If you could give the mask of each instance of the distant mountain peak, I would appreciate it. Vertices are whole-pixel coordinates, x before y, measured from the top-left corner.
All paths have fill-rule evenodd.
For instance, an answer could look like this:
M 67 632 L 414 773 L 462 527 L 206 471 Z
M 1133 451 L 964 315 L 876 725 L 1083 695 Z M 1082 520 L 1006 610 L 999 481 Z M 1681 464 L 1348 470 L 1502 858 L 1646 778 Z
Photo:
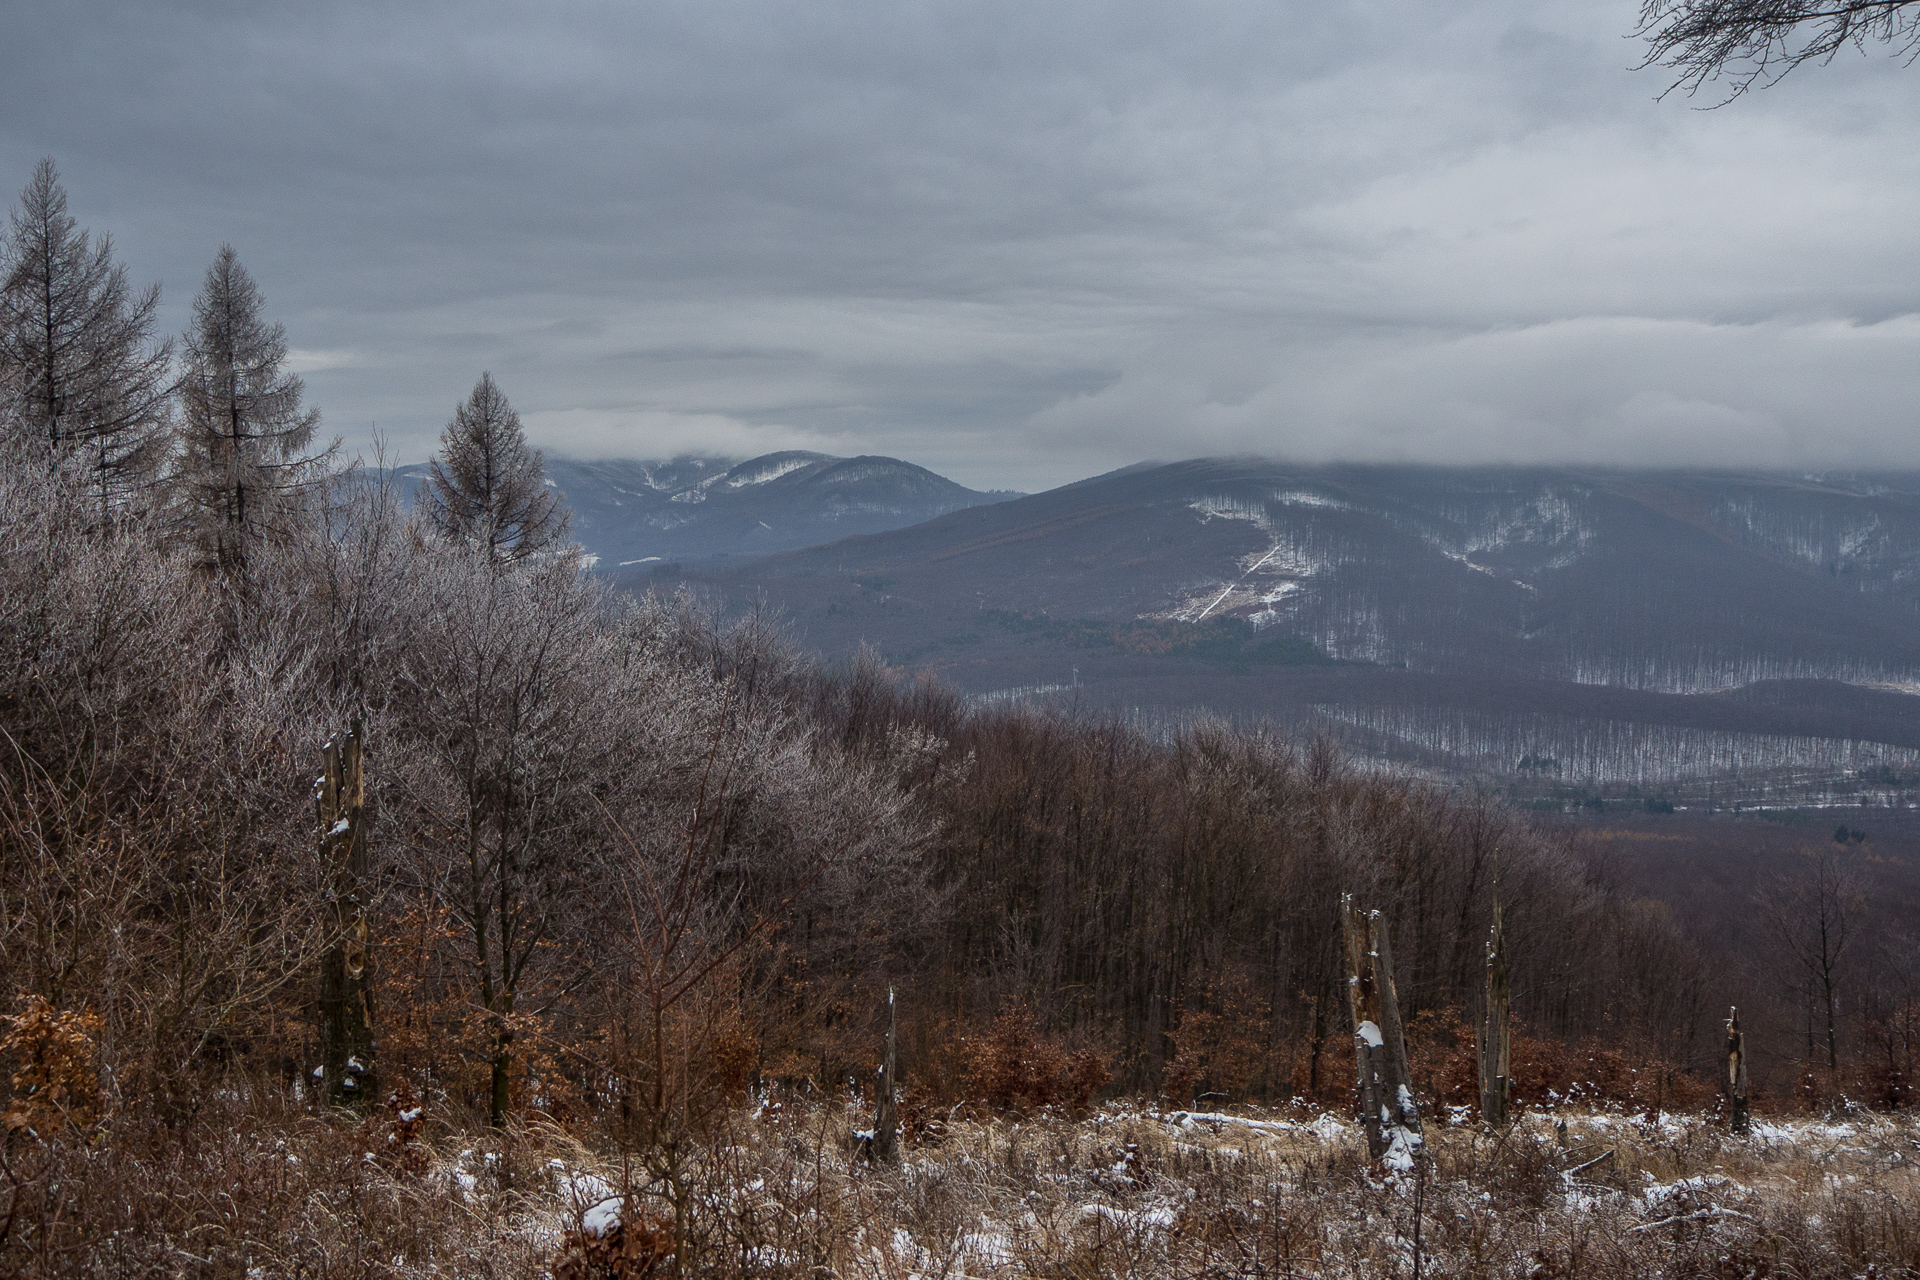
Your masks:
M 732 467 L 725 475 L 724 484 L 733 489 L 771 482 L 798 471 L 840 460 L 830 455 L 805 451 L 782 451 L 755 458 Z
M 748 459 L 693 453 L 668 459 L 547 459 L 547 471 L 575 509 L 574 536 L 605 565 L 653 565 L 771 554 L 904 527 L 959 509 L 999 501 L 1015 495 L 977 492 L 910 462 L 877 454 L 848 458 L 811 451 L 783 450 Z

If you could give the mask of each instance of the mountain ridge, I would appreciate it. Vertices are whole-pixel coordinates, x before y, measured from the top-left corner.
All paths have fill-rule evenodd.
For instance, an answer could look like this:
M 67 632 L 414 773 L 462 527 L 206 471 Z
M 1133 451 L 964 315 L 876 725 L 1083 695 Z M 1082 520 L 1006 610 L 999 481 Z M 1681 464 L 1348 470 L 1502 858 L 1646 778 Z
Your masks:
M 657 563 L 699 562 L 725 558 L 759 556 L 913 524 L 959 508 L 1004 500 L 1008 495 L 971 490 L 916 464 L 878 454 L 847 457 L 791 449 L 745 459 L 691 453 L 664 460 L 620 459 L 585 461 L 555 457 L 545 461 L 548 482 L 560 490 L 574 513 L 572 533 L 603 571 Z M 425 482 L 425 465 L 398 468 L 395 475 L 409 488 Z
M 1920 474 L 1314 465 L 1234 457 L 1125 468 L 1060 488 L 725 568 L 628 576 L 634 585 L 689 581 L 728 599 L 771 602 L 808 645 L 836 657 L 869 643 L 900 668 L 931 673 L 978 697 L 1010 690 L 1151 717 L 1211 710 L 1368 737 L 1388 759 L 1487 763 L 1468 739 L 1521 743 L 1513 757 L 1615 759 L 1579 743 L 1609 733 L 1660 737 L 1658 752 L 1772 758 L 1817 769 L 1874 765 L 1874 750 L 1847 745 L 1853 734 L 1886 747 L 1885 767 L 1909 768 L 1915 737 L 1902 727 L 1919 707 L 1904 690 L 1920 687 Z M 1718 711 L 1682 700 L 1765 685 L 1789 692 L 1785 700 Z M 1588 697 L 1583 688 L 1652 697 Z

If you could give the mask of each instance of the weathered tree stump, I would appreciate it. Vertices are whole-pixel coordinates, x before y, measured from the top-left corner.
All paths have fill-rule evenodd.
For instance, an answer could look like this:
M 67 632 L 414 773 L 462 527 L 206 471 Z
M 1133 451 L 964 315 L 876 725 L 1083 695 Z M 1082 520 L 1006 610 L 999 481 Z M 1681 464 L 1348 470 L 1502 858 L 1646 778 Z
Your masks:
M 1385 920 L 1378 911 L 1360 912 L 1349 895 L 1342 895 L 1343 934 L 1347 955 L 1349 1007 L 1355 1031 L 1356 1084 L 1361 1120 L 1367 1136 L 1370 1158 L 1396 1170 L 1410 1170 L 1422 1152 L 1423 1140 L 1421 1120 L 1413 1091 L 1394 985 L 1389 933 Z
M 879 1074 L 872 1151 L 875 1161 L 897 1162 L 899 1158 L 897 1125 L 896 1070 L 896 1003 L 894 990 L 890 986 L 887 1005 L 887 1026 L 883 1064 Z
M 1478 1051 L 1480 1106 L 1484 1122 L 1494 1128 L 1504 1128 L 1510 1120 L 1511 1058 L 1511 981 L 1504 946 L 1504 936 L 1496 881 L 1492 925 L 1485 960 L 1485 1004 L 1482 1024 L 1476 1037 Z
M 378 1100 L 375 1070 L 368 910 L 366 900 L 367 874 L 363 720 L 356 715 L 345 737 L 327 741 L 322 750 L 323 768 L 315 790 L 323 871 L 326 877 L 331 942 L 322 959 L 320 1011 L 322 1064 L 319 1073 L 320 1096 L 332 1105 L 369 1105 Z
M 1730 1131 L 1739 1134 L 1748 1134 L 1751 1128 L 1748 1088 L 1748 1074 L 1743 1032 L 1740 1027 L 1737 1008 L 1732 1006 L 1727 1024 L 1727 1083 L 1728 1119 Z

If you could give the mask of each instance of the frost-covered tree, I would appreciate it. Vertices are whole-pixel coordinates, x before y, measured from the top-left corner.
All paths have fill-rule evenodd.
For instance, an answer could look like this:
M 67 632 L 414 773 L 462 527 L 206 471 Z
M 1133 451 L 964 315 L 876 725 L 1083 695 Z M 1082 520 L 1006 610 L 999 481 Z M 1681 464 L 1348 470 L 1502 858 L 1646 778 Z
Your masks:
M 55 464 L 77 463 L 91 470 L 87 487 L 104 502 L 115 501 L 146 485 L 162 458 L 168 428 L 170 343 L 150 341 L 160 293 L 156 284 L 136 296 L 129 289 L 125 267 L 114 262 L 110 237 L 92 238 L 67 211 L 67 196 L 51 158 L 42 160 L 22 194 L 0 256 L 0 432 L 37 443 Z
M 326 472 L 339 442 L 316 454 L 309 452 L 319 423 L 319 410 L 302 407 L 302 379 L 284 369 L 287 352 L 283 325 L 264 322 L 260 291 L 229 245 L 221 248 L 195 301 L 193 324 L 185 336 L 186 360 L 180 387 L 180 489 L 187 522 L 205 564 L 233 570 L 244 565 L 249 548 L 265 539 L 282 539 Z
M 546 482 L 542 454 L 528 447 L 519 417 L 489 373 L 483 373 L 466 402 L 458 407 L 441 436 L 441 451 L 430 463 L 430 478 L 422 498 L 429 520 L 447 538 L 481 544 L 494 562 L 518 560 L 558 542 L 567 532 L 570 517 L 557 491 Z

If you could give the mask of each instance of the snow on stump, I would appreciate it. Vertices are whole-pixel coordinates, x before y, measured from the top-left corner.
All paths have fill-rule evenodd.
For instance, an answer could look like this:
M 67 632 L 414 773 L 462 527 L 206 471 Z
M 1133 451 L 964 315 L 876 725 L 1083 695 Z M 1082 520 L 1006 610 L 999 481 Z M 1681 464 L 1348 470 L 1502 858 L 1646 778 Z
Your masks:
M 1409 1172 L 1422 1153 L 1423 1137 L 1418 1105 L 1413 1095 L 1393 977 L 1393 969 L 1387 925 L 1379 911 L 1361 912 L 1350 895 L 1342 895 L 1343 938 L 1347 955 L 1349 1008 L 1355 1030 L 1356 1092 L 1360 1119 L 1367 1136 L 1370 1159 L 1390 1172 Z

